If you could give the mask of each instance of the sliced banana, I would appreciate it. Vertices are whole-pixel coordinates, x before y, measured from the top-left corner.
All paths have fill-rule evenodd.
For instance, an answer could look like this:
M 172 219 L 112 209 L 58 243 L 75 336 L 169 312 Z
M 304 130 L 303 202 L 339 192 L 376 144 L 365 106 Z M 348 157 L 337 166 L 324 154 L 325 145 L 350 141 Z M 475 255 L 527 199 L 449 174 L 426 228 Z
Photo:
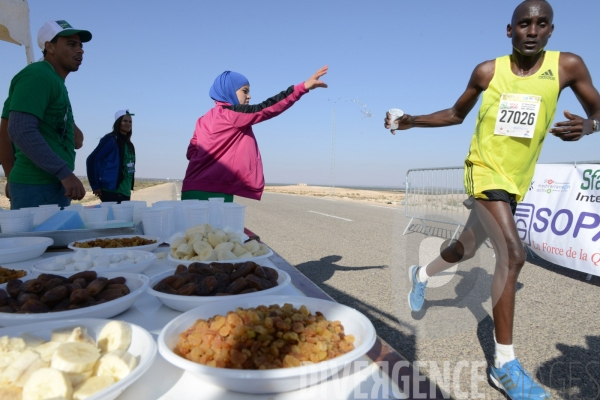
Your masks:
M 186 238 L 184 237 L 179 237 L 172 242 L 170 246 L 172 249 L 176 249 L 182 244 L 186 243 Z
M 65 327 L 53 330 L 51 333 L 50 341 L 57 342 L 66 343 L 71 336 L 71 335 L 76 327 L 77 326 L 71 326 L 69 327 Z
M 177 248 L 175 255 L 178 258 L 190 257 L 194 255 L 194 248 L 190 245 L 186 243 L 181 243 Z
M 51 359 L 51 367 L 63 372 L 76 373 L 80 373 L 92 370 L 96 362 L 100 357 L 100 350 L 91 344 L 78 342 L 71 342 L 67 343 L 62 343 L 56 350 Z
M 93 375 L 93 370 L 89 370 L 81 373 L 64 373 L 67 378 L 71 381 L 73 388 L 75 388 Z
M 222 250 L 232 251 L 234 247 L 234 243 L 230 242 L 222 242 L 224 243 L 219 243 L 214 249 L 217 253 Z
M 49 367 L 50 363 L 46 361 L 44 361 L 40 358 L 36 359 L 24 372 L 16 383 L 16 386 L 22 388 L 27 382 L 33 374 L 35 372 L 40 369 Z
M 34 350 L 27 348 L 9 365 L 6 368 L 0 377 L 0 386 L 15 386 L 18 381 L 25 372 L 36 360 L 40 360 L 40 355 Z
M 46 340 L 42 338 L 28 333 L 25 333 L 20 336 L 24 340 L 26 347 L 32 347 L 34 348 L 46 342 Z
M 247 252 L 247 251 L 241 244 L 241 243 L 234 242 L 234 246 L 232 250 L 233 254 L 234 254 L 238 257 L 243 254 Z
M 21 400 L 22 398 L 22 388 L 13 386 L 8 386 L 4 387 L 0 387 L 0 399 L 5 400 Z
M 227 238 L 225 234 L 221 234 L 213 233 L 212 232 L 208 234 L 208 241 L 210 245 L 214 248 L 215 247 L 219 244 L 225 242 L 227 242 Z
M 235 254 L 230 251 L 226 250 L 222 250 L 217 253 L 217 259 L 218 261 L 231 260 L 235 260 L 238 258 Z
M 0 353 L 6 353 L 17 352 L 19 353 L 25 350 L 27 346 L 25 341 L 21 338 L 13 338 L 6 336 L 2 336 L 0 339 Z
M 260 246 L 259 243 L 255 240 L 250 240 L 243 245 L 244 248 L 251 253 L 254 253 L 259 250 Z
M 54 353 L 58 347 L 63 343 L 59 342 L 50 341 L 42 344 L 36 347 L 35 349 L 40 355 L 42 360 L 48 362 L 50 362 Z
M 200 241 L 201 242 L 194 242 L 193 248 L 199 260 L 208 260 L 213 254 L 213 250 L 212 246 L 208 243 Z
M 253 255 L 256 257 L 263 255 L 268 254 L 270 250 L 269 249 L 265 244 L 261 243 L 259 243 L 259 248 L 257 251 L 253 252 Z
M 72 385 L 62 372 L 52 368 L 43 368 L 34 372 L 23 388 L 22 397 L 23 400 L 66 399 L 71 399 L 73 392 Z
M 238 259 L 249 259 L 255 256 L 251 253 L 247 251 L 246 252 L 238 256 Z
M 117 380 L 120 380 L 130 374 L 133 369 L 137 366 L 137 359 L 129 353 L 123 353 L 119 350 L 103 355 L 96 364 L 94 371 L 94 375 L 99 376 L 111 376 Z
M 88 343 L 95 346 L 96 345 L 95 341 L 87 332 L 87 328 L 83 327 L 76 327 L 72 332 L 70 336 L 68 337 L 67 342 L 77 342 Z
M 73 400 L 83 400 L 88 398 L 102 390 L 110 386 L 117 381 L 111 376 L 93 376 L 86 380 L 76 388 L 73 394 Z
M 98 336 L 98 342 L 97 344 L 102 354 L 105 354 L 117 350 L 121 350 L 126 351 L 130 346 L 132 338 L 132 329 L 130 324 L 122 321 L 111 321 L 103 327 Z

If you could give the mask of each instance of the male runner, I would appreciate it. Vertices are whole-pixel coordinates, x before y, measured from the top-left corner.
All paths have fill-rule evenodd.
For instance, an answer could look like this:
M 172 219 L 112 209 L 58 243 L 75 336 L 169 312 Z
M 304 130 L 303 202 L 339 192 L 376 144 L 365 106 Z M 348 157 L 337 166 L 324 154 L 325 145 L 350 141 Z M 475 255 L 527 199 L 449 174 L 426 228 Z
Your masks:
M 471 258 L 488 236 L 493 245 L 497 261 L 492 287 L 493 314 L 496 344 L 495 365 L 491 367 L 490 378 L 513 399 L 534 399 L 549 398 L 548 393 L 532 379 L 515 357 L 512 338 L 517 278 L 526 258 L 513 217 L 517 203 L 521 201 L 528 189 L 543 142 L 548 131 L 565 141 L 576 141 L 589 134 L 600 130 L 600 95 L 593 85 L 588 69 L 580 57 L 571 53 L 546 51 L 545 47 L 554 29 L 552 7 L 544 0 L 527 0 L 518 5 L 507 28 L 507 35 L 512 41 L 512 54 L 479 64 L 474 70 L 465 91 L 451 108 L 426 115 L 414 116 L 406 114 L 395 121 L 400 131 L 416 127 L 439 127 L 460 124 L 476 104 L 481 93 L 483 97 L 470 149 L 466 159 L 464 180 L 466 191 L 471 197 L 464 204 L 472 210 L 464 229 L 458 240 L 442 251 L 441 256 L 424 267 L 412 266 L 408 272 L 412 287 L 409 296 L 409 305 L 413 311 L 419 311 L 423 305 L 428 278 L 460 261 Z M 584 118 L 564 111 L 567 121 L 552 125 L 560 92 L 570 86 L 589 118 Z M 385 120 L 385 128 L 391 128 L 389 112 Z

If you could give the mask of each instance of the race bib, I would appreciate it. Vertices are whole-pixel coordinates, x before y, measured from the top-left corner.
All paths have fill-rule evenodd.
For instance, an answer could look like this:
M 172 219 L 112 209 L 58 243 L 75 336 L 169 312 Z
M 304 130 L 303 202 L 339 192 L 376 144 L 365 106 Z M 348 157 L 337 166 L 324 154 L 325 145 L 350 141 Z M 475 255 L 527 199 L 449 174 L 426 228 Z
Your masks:
M 535 95 L 519 94 L 505 93 L 501 95 L 494 131 L 494 134 L 498 135 L 522 138 L 531 138 L 533 137 L 538 116 L 542 97 Z

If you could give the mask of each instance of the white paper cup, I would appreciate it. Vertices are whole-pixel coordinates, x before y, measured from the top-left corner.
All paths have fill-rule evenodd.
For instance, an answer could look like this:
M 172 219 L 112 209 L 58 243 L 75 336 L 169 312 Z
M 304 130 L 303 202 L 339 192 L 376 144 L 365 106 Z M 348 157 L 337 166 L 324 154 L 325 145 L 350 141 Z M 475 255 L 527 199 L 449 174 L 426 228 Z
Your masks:
M 113 215 L 115 220 L 123 220 L 129 222 L 133 222 L 134 205 L 132 204 L 120 203 L 122 204 L 118 204 L 112 205 Z
M 186 207 L 185 206 L 183 210 L 185 218 L 184 220 L 184 224 L 185 230 L 193 226 L 198 225 L 209 223 L 210 219 L 210 208 L 208 204 L 195 204 L 192 206 Z
M 390 129 L 393 130 L 398 129 L 398 124 L 394 121 L 400 118 L 404 115 L 404 113 L 401 109 L 393 108 L 388 111 L 390 115 Z
M 92 222 L 97 222 L 106 221 L 108 216 L 108 212 L 109 208 L 105 207 L 98 208 L 85 208 L 82 212 L 82 218 L 85 223 Z
M 224 203 L 222 207 L 223 211 L 223 226 L 225 230 L 230 230 L 234 232 L 242 233 L 244 232 L 245 212 L 246 206 L 240 204 L 234 203 Z
M 28 210 L 8 210 L 0 213 L 0 228 L 2 233 L 26 232 L 31 231 L 32 227 L 32 223 L 31 212 Z

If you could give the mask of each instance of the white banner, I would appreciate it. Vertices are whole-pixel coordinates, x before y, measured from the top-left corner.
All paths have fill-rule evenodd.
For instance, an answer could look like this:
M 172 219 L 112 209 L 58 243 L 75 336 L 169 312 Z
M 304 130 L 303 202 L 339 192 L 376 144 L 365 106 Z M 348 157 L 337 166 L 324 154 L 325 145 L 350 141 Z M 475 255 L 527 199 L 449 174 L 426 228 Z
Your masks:
M 518 206 L 514 218 L 522 241 L 537 255 L 555 264 L 590 274 L 600 276 L 600 164 L 538 164 L 529 190 L 524 199 Z

